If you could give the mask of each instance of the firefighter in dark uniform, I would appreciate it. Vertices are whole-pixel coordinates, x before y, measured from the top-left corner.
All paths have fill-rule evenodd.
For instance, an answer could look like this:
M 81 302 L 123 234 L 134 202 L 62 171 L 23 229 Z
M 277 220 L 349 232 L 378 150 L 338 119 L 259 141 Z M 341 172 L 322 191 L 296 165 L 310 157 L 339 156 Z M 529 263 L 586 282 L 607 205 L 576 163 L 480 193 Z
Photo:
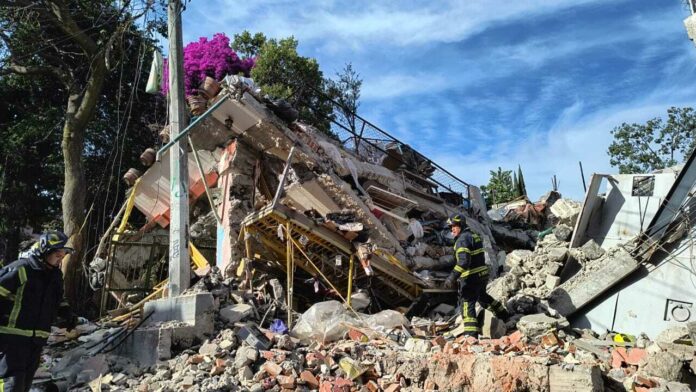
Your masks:
M 465 335 L 477 337 L 480 332 L 480 327 L 476 315 L 476 302 L 496 315 L 495 316 L 506 321 L 510 316 L 502 304 L 491 297 L 486 291 L 486 285 L 488 281 L 489 268 L 485 263 L 485 255 L 481 237 L 469 229 L 463 216 L 459 214 L 455 214 L 448 219 L 447 223 L 455 239 L 454 249 L 456 261 L 455 267 L 445 282 L 445 288 L 454 288 L 457 282 Z
M 28 256 L 19 259 L 0 269 L 0 392 L 12 391 L 23 392 L 29 391 L 33 377 L 39 365 L 41 352 L 50 334 L 51 327 L 60 315 L 66 329 L 74 329 L 78 319 L 72 312 L 63 296 L 63 278 L 60 266 L 63 258 L 74 250 L 66 246 L 68 238 L 64 233 L 57 231 L 50 231 L 42 234 L 39 240 L 31 249 Z

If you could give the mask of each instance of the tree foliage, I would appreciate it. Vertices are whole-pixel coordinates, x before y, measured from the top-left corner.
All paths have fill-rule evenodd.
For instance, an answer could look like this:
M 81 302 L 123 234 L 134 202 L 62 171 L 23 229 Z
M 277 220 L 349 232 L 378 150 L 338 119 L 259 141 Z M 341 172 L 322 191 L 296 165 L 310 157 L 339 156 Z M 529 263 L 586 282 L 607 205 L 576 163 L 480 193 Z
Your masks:
M 287 99 L 299 112 L 299 119 L 332 136 L 331 129 L 332 121 L 338 121 L 342 124 L 355 126 L 355 118 L 348 113 L 351 111 L 355 112 L 359 105 L 360 88 L 362 81 L 349 63 L 342 72 L 337 74 L 338 79 L 335 81 L 325 78 L 316 59 L 302 56 L 297 53 L 298 41 L 293 37 L 278 39 L 270 39 L 261 33 L 252 34 L 246 31 L 235 35 L 231 47 L 241 55 L 255 58 L 256 63 L 251 73 L 253 79 L 262 89 L 263 93 L 275 98 Z M 332 100 L 339 102 L 339 106 L 333 105 Z M 349 110 L 340 110 L 341 105 Z
M 153 1 L 109 1 L 47 0 L 39 2 L 15 0 L 9 6 L 0 8 L 0 98 L 9 115 L 0 117 L 2 138 L 13 142 L 0 146 L 0 175 L 3 191 L 0 195 L 0 209 L 10 213 L 0 215 L 0 233 L 10 245 L 17 242 L 19 228 L 30 225 L 35 231 L 49 225 L 64 229 L 77 253 L 65 259 L 63 266 L 68 298 L 74 305 L 78 297 L 80 262 L 86 260 L 87 251 L 108 224 L 123 194 L 119 179 L 126 166 L 135 161 L 143 148 L 152 145 L 155 139 L 146 126 L 164 114 L 162 98 L 143 95 L 145 58 L 149 58 L 154 42 L 142 29 L 162 31 L 162 19 L 153 17 Z M 4 256 L 9 260 L 17 255 L 14 244 Z
M 348 63 L 341 71 L 336 73 L 336 80 L 327 80 L 328 86 L 329 94 L 338 104 L 334 113 L 336 122 L 344 127 L 348 128 L 353 133 L 357 133 L 357 121 L 356 114 L 358 110 L 362 84 L 362 80 L 359 75 L 353 68 L 352 64 Z
M 488 184 L 481 187 L 482 193 L 487 202 L 488 207 L 495 204 L 507 202 L 515 198 L 515 190 L 513 185 L 512 172 L 511 170 L 504 170 L 500 167 L 498 167 L 497 171 L 490 170 L 490 178 Z
M 688 107 L 680 108 L 672 107 L 667 110 L 667 120 L 657 117 L 649 120 L 644 124 L 630 124 L 624 123 L 611 131 L 614 139 L 608 149 L 611 165 L 619 168 L 620 173 L 645 173 L 675 165 L 684 160 L 693 149 L 696 142 L 696 114 L 692 108 Z
M 522 172 L 521 165 L 518 165 L 518 169 L 516 175 L 513 177 L 515 177 L 514 186 L 514 196 L 517 197 L 523 196 L 527 196 L 526 183 L 525 185 L 524 177 Z

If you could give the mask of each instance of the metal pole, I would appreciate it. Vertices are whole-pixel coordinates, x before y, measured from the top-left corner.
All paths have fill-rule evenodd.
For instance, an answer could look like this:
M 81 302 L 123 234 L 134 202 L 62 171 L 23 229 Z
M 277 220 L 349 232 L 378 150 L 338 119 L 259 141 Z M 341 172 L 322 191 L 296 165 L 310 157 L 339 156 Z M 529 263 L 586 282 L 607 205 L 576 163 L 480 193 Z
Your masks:
M 347 302 L 348 306 L 351 307 L 351 301 L 352 289 L 353 279 L 354 259 L 354 255 L 351 255 L 349 261 L 349 268 L 348 281 Z
M 187 120 L 185 112 L 183 73 L 183 46 L 181 14 L 183 7 L 180 0 L 169 0 L 168 9 L 169 65 L 169 95 L 170 101 L 169 118 L 172 140 L 176 140 L 170 155 L 170 208 L 169 279 L 169 296 L 174 297 L 179 295 L 190 286 L 190 259 L 188 246 L 189 212 L 188 183 L 188 163 L 186 142 L 179 141 L 182 128 L 186 127 Z
M 156 160 L 160 161 L 162 155 L 170 148 L 179 142 L 182 137 L 187 136 L 192 129 L 193 129 L 213 112 L 225 101 L 230 98 L 230 94 L 226 94 L 221 98 L 209 108 L 201 115 L 195 118 L 193 122 L 175 136 L 173 133 L 171 134 L 170 141 L 158 150 L 156 154 Z
M 292 328 L 292 309 L 293 287 L 292 266 L 293 268 L 293 247 L 291 233 L 291 226 L 290 222 L 287 222 L 285 231 L 286 237 L 286 276 L 287 280 L 286 284 L 287 298 L 287 324 L 288 328 Z
M 207 183 L 206 175 L 205 174 L 197 151 L 192 139 L 191 139 L 190 135 L 187 135 L 188 141 L 192 149 L 193 154 L 199 171 L 199 174 L 203 183 L 204 187 L 210 206 L 215 218 L 218 225 L 221 225 L 221 219 L 214 204 L 211 192 Z
M 583 186 L 584 192 L 587 192 L 586 182 L 585 180 L 583 168 L 582 163 L 583 162 L 579 161 L 579 164 L 581 175 Z
M 293 146 L 290 151 L 286 163 L 286 165 L 283 171 L 276 193 L 272 202 L 272 207 L 270 208 L 275 208 L 279 200 L 283 190 L 283 186 L 285 182 L 289 169 L 291 165 L 292 158 L 295 150 L 295 146 Z

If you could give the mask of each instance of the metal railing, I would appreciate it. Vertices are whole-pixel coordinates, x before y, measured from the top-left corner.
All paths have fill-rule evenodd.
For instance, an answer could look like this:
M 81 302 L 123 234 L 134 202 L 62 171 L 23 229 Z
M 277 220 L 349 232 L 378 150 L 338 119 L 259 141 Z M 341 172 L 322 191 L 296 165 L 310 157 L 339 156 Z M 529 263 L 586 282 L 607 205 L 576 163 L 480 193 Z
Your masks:
M 332 115 L 328 119 L 332 125 L 331 131 L 345 148 L 371 163 L 385 165 L 386 159 L 391 161 L 390 168 L 397 170 L 404 169 L 432 182 L 434 186 L 432 190 L 436 195 L 449 201 L 460 199 L 460 203 L 469 198 L 469 184 L 454 175 L 407 144 L 401 141 L 356 113 L 343 106 L 323 92 L 311 86 L 302 86 L 305 88 L 309 88 L 326 101 L 331 103 L 334 110 Z M 350 118 L 351 127 L 337 120 L 336 113 L 341 113 L 346 118 Z M 296 102 L 300 101 L 317 115 L 320 114 L 310 102 L 296 98 Z M 302 88 L 294 90 L 301 92 Z

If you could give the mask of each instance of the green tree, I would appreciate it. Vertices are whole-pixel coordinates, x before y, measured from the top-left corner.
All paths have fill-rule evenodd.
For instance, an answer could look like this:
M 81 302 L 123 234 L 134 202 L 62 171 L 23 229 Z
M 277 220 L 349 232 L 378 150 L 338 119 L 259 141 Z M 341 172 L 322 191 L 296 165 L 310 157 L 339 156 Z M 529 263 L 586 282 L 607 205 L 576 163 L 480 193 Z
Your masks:
M 91 228 L 88 224 L 100 207 L 89 203 L 90 198 L 105 206 L 100 210 L 103 220 L 108 220 L 109 202 L 115 200 L 111 192 L 118 196 L 118 185 L 110 187 L 120 164 L 128 161 L 124 147 L 131 139 L 125 136 L 132 125 L 142 126 L 141 119 L 131 121 L 141 113 L 155 112 L 146 98 L 138 96 L 134 91 L 142 84 L 139 78 L 145 68 L 141 60 L 152 44 L 138 26 L 154 29 L 162 25 L 152 18 L 136 23 L 144 14 L 152 15 L 155 4 L 151 1 L 124 1 L 117 3 L 110 1 L 46 0 L 41 2 L 18 0 L 0 8 L 0 88 L 12 90 L 16 85 L 28 87 L 11 107 L 13 111 L 5 130 L 11 133 L 19 150 L 5 150 L 0 162 L 9 162 L 1 168 L 6 180 L 34 189 L 42 195 L 32 200 L 1 198 L 0 204 L 24 204 L 25 209 L 44 202 L 40 209 L 27 215 L 27 224 L 43 224 L 58 220 L 56 202 L 61 206 L 63 228 L 77 252 L 63 262 L 67 298 L 74 304 L 78 296 L 80 261 L 84 259 Z M 16 171 L 13 164 L 27 169 L 38 166 L 37 171 L 50 175 L 57 170 L 63 173 L 57 184 L 46 178 L 28 176 L 25 171 Z M 21 146 L 28 149 L 41 133 L 46 136 L 45 144 L 52 149 L 23 156 Z M 22 219 L 15 217 L 5 221 L 6 231 L 16 230 Z M 44 214 L 44 218 L 33 222 L 32 213 Z M 7 154 L 22 163 L 7 160 Z M 95 196 L 96 188 L 105 193 Z
M 261 49 L 268 39 L 261 33 L 256 33 L 253 35 L 246 30 L 239 34 L 235 34 L 233 41 L 230 45 L 240 58 L 254 58 L 258 56 Z
M 269 39 L 260 33 L 252 35 L 246 31 L 240 34 L 235 34 L 231 46 L 237 53 L 256 54 L 256 64 L 252 71 L 251 76 L 261 88 L 263 93 L 272 97 L 286 99 L 298 110 L 300 120 L 313 125 L 327 134 L 331 134 L 331 122 L 334 118 L 332 103 L 328 99 L 328 86 L 316 59 L 302 56 L 297 53 L 298 41 L 293 37 L 278 39 Z
M 614 138 L 608 149 L 611 165 L 619 168 L 619 173 L 645 173 L 675 165 L 684 160 L 693 149 L 696 141 L 696 114 L 692 108 L 688 107 L 680 108 L 672 107 L 667 110 L 668 117 L 666 121 L 658 117 L 648 120 L 645 124 L 623 124 L 614 128 L 611 132 Z
M 486 200 L 489 207 L 495 204 L 506 202 L 514 199 L 514 190 L 511 170 L 504 170 L 499 166 L 496 172 L 491 169 L 489 183 L 485 186 L 481 187 L 483 195 Z
M 352 63 L 347 63 L 341 71 L 336 74 L 337 80 L 328 80 L 329 92 L 329 96 L 333 98 L 338 104 L 334 113 L 336 121 L 342 126 L 348 128 L 352 133 L 357 133 L 356 116 L 360 103 L 359 101 L 361 92 L 362 80 L 360 76 L 353 68 Z
M 516 180 L 514 186 L 515 184 L 515 193 L 516 197 L 525 196 L 527 196 L 526 184 L 525 183 L 523 174 L 521 169 L 521 165 L 518 164 L 518 167 L 517 174 L 515 177 Z

